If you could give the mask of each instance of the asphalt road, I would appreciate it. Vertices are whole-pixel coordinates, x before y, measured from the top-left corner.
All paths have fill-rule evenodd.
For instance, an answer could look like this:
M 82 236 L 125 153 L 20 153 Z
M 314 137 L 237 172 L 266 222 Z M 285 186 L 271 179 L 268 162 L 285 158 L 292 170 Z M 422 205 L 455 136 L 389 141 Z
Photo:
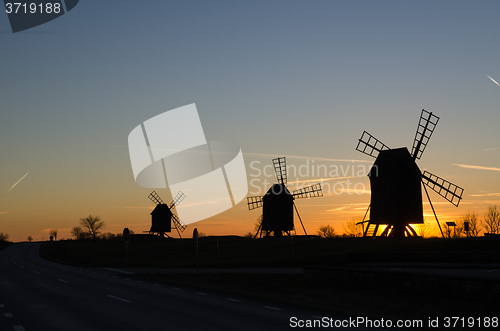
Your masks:
M 238 330 L 277 330 L 290 329 L 290 317 L 296 317 L 301 320 L 309 320 L 325 317 L 323 313 L 221 293 L 205 291 L 163 283 L 159 284 L 135 279 L 120 271 L 100 268 L 80 268 L 57 264 L 40 258 L 38 254 L 39 244 L 34 243 L 15 244 L 0 252 L 0 330 L 62 330 L 66 331 L 89 330 Z

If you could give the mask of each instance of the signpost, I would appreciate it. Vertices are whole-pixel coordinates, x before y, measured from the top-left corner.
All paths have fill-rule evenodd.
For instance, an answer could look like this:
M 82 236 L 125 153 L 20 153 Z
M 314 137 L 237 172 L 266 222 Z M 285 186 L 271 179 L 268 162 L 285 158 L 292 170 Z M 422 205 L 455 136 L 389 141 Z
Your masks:
M 445 222 L 448 227 L 454 227 L 453 236 L 455 236 L 456 232 L 456 223 L 454 222 Z M 451 233 L 447 233 L 450 235 L 451 237 Z
M 126 244 L 126 267 L 128 267 L 128 243 L 130 242 L 131 234 L 129 229 L 128 228 L 124 228 L 123 233 L 123 238 Z
M 198 240 L 199 234 L 197 229 L 196 227 L 193 231 L 193 239 L 195 240 L 196 246 L 196 273 L 198 273 Z

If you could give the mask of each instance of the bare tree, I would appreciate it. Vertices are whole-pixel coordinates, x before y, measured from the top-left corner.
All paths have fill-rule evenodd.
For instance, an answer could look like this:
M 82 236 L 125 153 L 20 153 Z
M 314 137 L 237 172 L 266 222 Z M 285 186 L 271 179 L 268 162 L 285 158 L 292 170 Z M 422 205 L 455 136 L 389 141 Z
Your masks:
M 457 222 L 456 220 L 457 226 L 457 231 L 460 231 L 459 230 L 466 235 L 473 236 L 471 237 L 476 237 L 479 235 L 480 231 L 479 225 L 478 216 L 475 212 L 468 212 L 468 213 L 460 217 L 460 218 Z M 469 229 L 468 234 L 465 228 L 465 222 L 468 222 L 469 226 Z
M 461 235 L 465 233 L 464 226 L 464 225 L 463 221 L 459 220 L 456 220 L 455 222 L 456 226 L 452 227 L 454 228 L 453 234 L 453 238 L 457 238 L 461 237 Z
M 336 237 L 336 233 L 334 228 L 329 225 L 323 225 L 319 227 L 318 234 L 321 237 L 325 238 L 329 238 Z
M 81 218 L 80 221 L 81 226 L 83 227 L 92 238 L 94 240 L 95 240 L 97 235 L 100 233 L 100 229 L 104 228 L 105 224 L 104 223 L 99 216 L 94 216 L 90 215 L 85 218 Z
M 252 238 L 256 238 L 259 233 L 262 223 L 263 217 L 262 215 L 258 217 L 256 223 L 254 223 L 254 233 L 250 232 L 246 235 L 244 236 L 246 237 L 248 236 Z
M 104 233 L 99 237 L 102 239 L 106 240 L 110 240 L 118 237 L 117 236 L 117 235 L 110 232 L 106 232 L 108 233 Z
M 417 234 L 423 238 L 426 238 L 430 234 L 431 228 L 430 224 L 424 219 L 424 223 L 416 224 L 413 225 Z
M 71 231 L 71 233 L 75 238 L 77 240 L 81 240 L 85 239 L 89 237 L 89 233 L 85 232 L 83 228 L 79 226 L 76 226 L 78 227 L 74 227 Z
M 32 236 L 28 236 L 27 239 L 27 241 L 31 243 L 33 240 Z
M 10 236 L 6 233 L 0 232 L 0 242 L 7 242 L 9 237 Z
M 483 219 L 482 225 L 488 233 L 495 234 L 500 234 L 500 214 L 498 210 L 497 205 L 490 205 Z
M 359 237 L 363 236 L 363 228 L 362 224 L 356 224 L 360 222 L 361 222 L 363 218 L 359 216 L 357 216 L 348 221 L 344 222 L 343 225 L 344 232 L 347 236 L 354 237 Z
M 56 229 L 52 229 L 49 231 L 49 235 L 52 236 L 53 236 L 55 242 L 57 239 L 58 230 Z

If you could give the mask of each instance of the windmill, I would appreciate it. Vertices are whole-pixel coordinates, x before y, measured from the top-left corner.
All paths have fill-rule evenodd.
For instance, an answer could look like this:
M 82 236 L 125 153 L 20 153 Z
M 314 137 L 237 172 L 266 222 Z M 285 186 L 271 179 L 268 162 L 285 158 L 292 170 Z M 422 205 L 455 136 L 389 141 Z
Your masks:
M 180 238 L 181 236 L 180 232 L 184 231 L 186 227 L 180 220 L 172 211 L 176 205 L 179 205 L 181 201 L 185 198 L 185 193 L 179 192 L 170 205 L 165 204 L 158 194 L 154 191 L 147 197 L 156 204 L 155 209 L 151 212 L 152 220 L 152 224 L 149 233 L 157 234 L 163 237 L 167 232 L 171 232 L 172 226 L 172 222 L 174 227 L 177 231 Z
M 294 230 L 293 209 L 296 211 L 305 234 L 307 235 L 306 231 L 294 202 L 294 199 L 323 196 L 321 184 L 317 184 L 296 190 L 291 193 L 287 190 L 286 157 L 279 157 L 272 160 L 278 183 L 272 185 L 264 196 L 248 197 L 247 200 L 249 211 L 263 206 L 262 221 L 256 235 L 262 235 L 263 231 L 268 237 L 272 231 L 275 237 L 281 237 L 284 231 L 288 236 Z
M 411 224 L 424 224 L 423 216 L 422 197 L 421 187 L 423 186 L 442 235 L 444 236 L 426 187 L 429 187 L 458 208 L 464 189 L 427 171 L 421 172 L 416 163 L 416 159 L 420 159 L 439 120 L 432 112 L 422 110 L 420 119 L 417 128 L 411 154 L 406 147 L 391 149 L 364 130 L 355 150 L 376 158 L 375 162 L 368 175 L 370 179 L 371 191 L 371 202 L 365 215 L 370 211 L 370 219 L 359 223 L 368 223 L 363 236 L 376 236 L 380 225 L 387 225 L 380 236 L 404 237 L 405 236 L 418 236 Z

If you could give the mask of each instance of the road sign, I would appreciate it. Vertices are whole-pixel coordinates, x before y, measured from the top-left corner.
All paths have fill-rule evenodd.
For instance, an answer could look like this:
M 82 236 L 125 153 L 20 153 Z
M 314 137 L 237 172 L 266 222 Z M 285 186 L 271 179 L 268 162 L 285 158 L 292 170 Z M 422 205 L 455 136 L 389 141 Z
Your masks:
M 123 233 L 123 238 L 125 242 L 126 243 L 128 244 L 130 240 L 131 236 L 130 230 L 128 228 L 124 228 Z
M 195 241 L 196 245 L 196 273 L 198 273 L 198 242 L 199 234 L 197 229 L 196 227 L 193 231 L 193 238 Z

